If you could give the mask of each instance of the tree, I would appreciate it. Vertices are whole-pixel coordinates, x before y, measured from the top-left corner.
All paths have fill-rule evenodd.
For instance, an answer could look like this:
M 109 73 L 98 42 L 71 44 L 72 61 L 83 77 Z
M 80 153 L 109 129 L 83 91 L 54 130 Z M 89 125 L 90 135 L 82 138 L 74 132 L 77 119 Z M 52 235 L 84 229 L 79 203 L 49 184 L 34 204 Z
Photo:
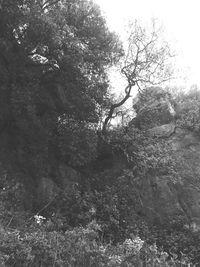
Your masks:
M 106 133 L 108 124 L 113 117 L 116 109 L 123 105 L 131 96 L 132 87 L 137 86 L 140 93 L 145 86 L 158 85 L 171 79 L 173 74 L 172 69 L 170 63 L 170 59 L 172 56 L 168 43 L 163 41 L 161 37 L 161 28 L 157 28 L 155 21 L 156 20 L 152 20 L 150 29 L 141 26 L 137 21 L 133 22 L 130 26 L 130 32 L 128 40 L 128 45 L 125 57 L 123 61 L 123 66 L 121 69 L 122 74 L 126 77 L 127 85 L 125 88 L 125 94 L 123 98 L 119 102 L 112 104 L 106 117 L 103 125 L 102 132 L 104 134 Z
M 69 124 L 65 121 L 70 121 L 75 129 L 82 135 L 81 131 L 77 127 L 89 134 L 91 126 L 98 123 L 99 118 L 97 107 L 102 105 L 108 87 L 107 68 L 118 61 L 122 53 L 121 45 L 116 35 L 109 31 L 97 5 L 90 1 L 74 0 L 47 1 L 33 0 L 1 1 L 0 16 L 0 70 L 1 74 L 0 89 L 0 124 L 1 146 L 0 160 L 7 171 L 11 171 L 15 176 L 19 174 L 30 193 L 35 187 L 41 177 L 49 176 L 56 181 L 58 175 L 57 170 L 61 160 L 67 164 L 72 160 L 62 154 L 60 142 L 67 139 L 61 138 L 68 130 Z M 65 144 L 65 154 L 76 153 L 77 147 L 72 148 Z M 86 142 L 83 153 L 90 152 L 90 146 Z M 73 141 L 74 146 L 79 146 L 80 142 Z M 73 130 L 70 134 L 70 139 L 74 134 Z

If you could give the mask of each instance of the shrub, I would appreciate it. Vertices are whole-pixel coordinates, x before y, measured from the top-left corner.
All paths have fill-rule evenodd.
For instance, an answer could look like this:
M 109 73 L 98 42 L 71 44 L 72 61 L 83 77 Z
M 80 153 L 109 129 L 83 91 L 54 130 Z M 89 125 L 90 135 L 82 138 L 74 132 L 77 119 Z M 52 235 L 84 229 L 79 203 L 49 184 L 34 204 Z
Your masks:
M 49 222 L 39 224 L 33 223 L 29 230 L 20 231 L 16 229 L 12 230 L 6 229 L 2 227 L 0 231 L 0 237 L 1 241 L 0 248 L 0 258 L 2 266 L 23 267 L 33 266 L 48 267 L 54 266 L 59 267 L 69 266 L 72 267 L 78 266 L 85 267 L 111 267 L 148 266 L 167 266 L 178 266 L 178 261 L 173 258 L 171 260 L 167 260 L 169 256 L 166 252 L 159 251 L 156 245 L 149 246 L 149 245 L 138 237 L 134 237 L 125 240 L 125 241 L 114 246 L 110 244 L 103 244 L 98 237 L 98 232 L 102 230 L 95 222 L 91 222 L 86 228 L 80 227 L 74 228 L 63 233 L 52 231 L 48 231 L 48 226 Z M 186 263 L 185 259 L 182 264 Z

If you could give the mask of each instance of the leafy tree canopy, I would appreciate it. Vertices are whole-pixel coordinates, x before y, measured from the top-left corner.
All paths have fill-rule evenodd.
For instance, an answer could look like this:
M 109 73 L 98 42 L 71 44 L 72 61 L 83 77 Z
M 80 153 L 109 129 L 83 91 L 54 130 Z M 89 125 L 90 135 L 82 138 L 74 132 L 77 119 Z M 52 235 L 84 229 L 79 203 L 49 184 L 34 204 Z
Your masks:
M 59 149 L 59 140 L 69 129 L 69 125 L 66 121 L 65 117 L 77 122 L 73 128 L 80 132 L 77 128 L 86 125 L 81 129 L 88 131 L 92 124 L 97 124 L 99 120 L 98 108 L 103 105 L 108 86 L 107 68 L 117 61 L 122 54 L 122 47 L 116 35 L 108 30 L 105 20 L 102 16 L 98 6 L 91 1 L 73 0 L 48 1 L 32 0 L 1 1 L 0 12 L 0 90 L 0 110 L 1 160 L 6 164 L 6 168 L 15 166 L 19 172 L 34 179 L 38 176 L 45 175 L 49 170 L 48 163 L 56 160 L 61 153 Z M 73 151 L 78 150 L 79 143 L 74 141 Z M 85 143 L 86 151 L 90 154 L 90 149 Z M 70 150 L 69 145 L 64 144 L 66 151 Z M 69 140 L 75 134 L 71 130 Z M 58 129 L 61 124 L 62 132 Z M 80 154 L 79 158 L 84 158 Z

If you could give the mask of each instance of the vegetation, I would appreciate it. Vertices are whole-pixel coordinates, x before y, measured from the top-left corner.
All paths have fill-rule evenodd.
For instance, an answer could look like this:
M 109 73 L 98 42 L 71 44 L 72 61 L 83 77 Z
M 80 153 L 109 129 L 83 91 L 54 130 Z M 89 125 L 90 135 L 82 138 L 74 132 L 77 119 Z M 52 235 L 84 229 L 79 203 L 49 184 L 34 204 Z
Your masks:
M 169 87 L 164 89 L 157 85 L 172 78 L 172 70 L 169 65 L 171 54 L 168 44 L 160 42 L 160 33 L 153 20 L 150 31 L 146 30 L 135 21 L 131 26 L 128 50 L 124 50 L 122 44 L 116 34 L 109 30 L 98 6 L 91 1 L 83 0 L 1 0 L 0 5 L 0 190 L 0 266 L 44 267 L 85 266 L 199 266 L 199 229 L 190 212 L 193 207 L 187 194 L 193 190 L 200 191 L 199 171 L 182 153 L 177 157 L 173 141 L 169 137 L 174 136 L 177 129 L 193 137 L 192 149 L 186 151 L 191 159 L 197 157 L 193 152 L 198 145 L 200 126 L 200 94 L 198 88 L 192 88 L 188 93 L 172 94 Z M 108 69 L 115 64 L 123 64 L 121 71 L 127 80 L 125 94 L 118 102 L 114 101 L 109 89 Z M 124 124 L 109 128 L 110 121 L 119 114 L 129 117 L 121 107 L 131 95 L 131 91 L 134 86 L 138 86 L 139 92 L 133 103 L 136 116 Z M 163 138 L 156 133 L 157 127 L 163 126 L 171 128 Z M 167 203 L 169 194 L 173 204 Z

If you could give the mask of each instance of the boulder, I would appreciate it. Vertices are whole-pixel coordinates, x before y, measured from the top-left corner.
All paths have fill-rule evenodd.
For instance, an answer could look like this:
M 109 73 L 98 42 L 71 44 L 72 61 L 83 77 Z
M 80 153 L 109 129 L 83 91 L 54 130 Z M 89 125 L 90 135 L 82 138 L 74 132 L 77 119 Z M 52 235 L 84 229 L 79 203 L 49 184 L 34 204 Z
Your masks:
M 169 138 L 175 131 L 176 127 L 174 123 L 168 123 L 170 124 L 166 124 L 159 126 L 157 126 L 152 128 L 147 131 L 147 134 L 152 137 Z
M 156 126 L 160 126 L 174 121 L 174 118 L 176 114 L 175 107 L 173 102 L 170 97 L 170 94 L 158 87 L 154 88 L 148 88 L 148 90 L 141 95 L 135 99 L 133 107 L 137 113 L 136 117 L 132 120 L 131 124 L 142 130 L 146 130 L 152 128 Z

